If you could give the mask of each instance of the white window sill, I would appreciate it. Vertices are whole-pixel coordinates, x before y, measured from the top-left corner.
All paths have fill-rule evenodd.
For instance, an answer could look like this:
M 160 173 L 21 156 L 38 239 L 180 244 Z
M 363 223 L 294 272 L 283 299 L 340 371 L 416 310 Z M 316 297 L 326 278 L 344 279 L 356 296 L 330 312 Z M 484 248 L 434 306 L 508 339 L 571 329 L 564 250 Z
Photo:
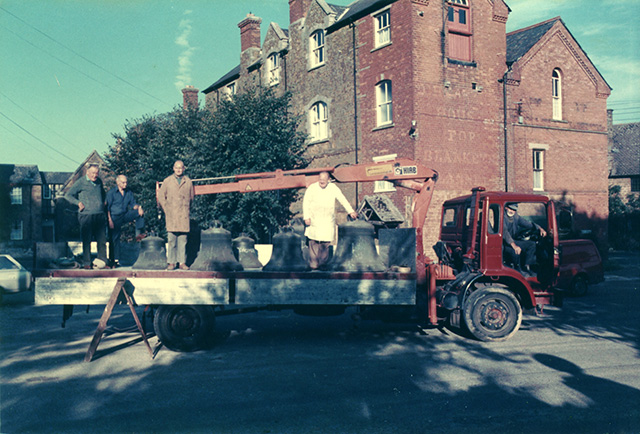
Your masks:
M 392 41 L 389 41 L 389 42 L 382 44 L 373 48 L 370 52 L 374 52 L 376 51 L 392 45 Z
M 392 121 L 391 123 L 380 125 L 373 129 L 372 131 L 375 131 L 382 130 L 390 128 L 395 127 L 395 125 Z

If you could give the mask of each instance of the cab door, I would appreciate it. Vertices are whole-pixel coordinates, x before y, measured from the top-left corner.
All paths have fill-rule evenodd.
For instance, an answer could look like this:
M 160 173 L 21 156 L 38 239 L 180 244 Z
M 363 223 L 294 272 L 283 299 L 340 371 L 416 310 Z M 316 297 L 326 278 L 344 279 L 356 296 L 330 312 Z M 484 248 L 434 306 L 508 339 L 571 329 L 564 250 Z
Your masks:
M 479 240 L 480 245 L 481 259 L 480 263 L 482 269 L 501 269 L 503 265 L 502 258 L 502 210 L 500 204 L 496 203 L 490 203 L 489 198 L 486 198 L 483 203 L 482 209 L 481 228 L 480 232 L 481 236 Z

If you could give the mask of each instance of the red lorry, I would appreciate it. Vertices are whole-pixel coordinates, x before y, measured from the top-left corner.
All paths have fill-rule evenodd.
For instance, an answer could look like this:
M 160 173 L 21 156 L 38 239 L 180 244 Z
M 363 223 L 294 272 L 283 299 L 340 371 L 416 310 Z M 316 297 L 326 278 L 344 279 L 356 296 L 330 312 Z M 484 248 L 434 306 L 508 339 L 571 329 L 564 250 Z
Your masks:
M 392 319 L 417 322 L 427 326 L 447 325 L 468 330 L 475 338 L 486 341 L 504 340 L 513 335 L 521 325 L 523 310 L 561 303 L 561 294 L 554 289 L 558 268 L 558 236 L 553 202 L 544 196 L 485 191 L 476 187 L 470 195 L 445 202 L 442 210 L 441 241 L 435 248 L 438 258 L 425 255 L 423 230 L 438 173 L 412 160 L 397 158 L 388 161 L 332 167 L 240 175 L 227 178 L 224 183 L 195 185 L 196 194 L 218 194 L 226 192 L 247 192 L 306 187 L 316 181 L 320 172 L 328 171 L 335 182 L 370 182 L 384 180 L 413 191 L 412 218 L 408 228 L 386 229 L 378 232 L 380 250 L 387 252 L 387 272 L 367 272 L 159 271 L 120 268 L 108 270 L 37 270 L 36 275 L 36 304 L 82 305 L 115 303 L 119 290 L 125 291 L 133 310 L 133 304 L 155 306 L 154 328 L 161 342 L 171 350 L 190 351 L 210 345 L 216 315 L 254 311 L 258 309 L 293 309 L 297 312 L 313 311 L 334 313 L 355 305 L 359 317 L 365 319 Z M 502 222 L 504 207 L 507 202 L 520 202 L 520 214 L 543 227 L 548 235 L 537 241 L 537 277 L 525 277 L 502 261 Z M 105 325 L 110 313 L 108 305 L 100 325 Z

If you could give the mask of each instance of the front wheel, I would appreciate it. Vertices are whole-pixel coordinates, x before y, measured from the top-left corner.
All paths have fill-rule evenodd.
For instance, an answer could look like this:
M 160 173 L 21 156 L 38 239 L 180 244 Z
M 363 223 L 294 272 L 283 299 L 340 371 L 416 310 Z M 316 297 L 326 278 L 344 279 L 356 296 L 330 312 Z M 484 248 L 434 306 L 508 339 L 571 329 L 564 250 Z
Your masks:
M 154 319 L 154 328 L 157 335 L 162 344 L 173 351 L 188 352 L 209 348 L 214 342 L 215 317 L 214 308 L 210 306 L 188 305 L 160 305 L 157 310 Z
M 487 287 L 473 291 L 465 303 L 463 315 L 466 327 L 473 336 L 482 341 L 502 341 L 511 337 L 520 327 L 523 315 L 521 306 L 514 294 L 509 290 L 498 287 Z

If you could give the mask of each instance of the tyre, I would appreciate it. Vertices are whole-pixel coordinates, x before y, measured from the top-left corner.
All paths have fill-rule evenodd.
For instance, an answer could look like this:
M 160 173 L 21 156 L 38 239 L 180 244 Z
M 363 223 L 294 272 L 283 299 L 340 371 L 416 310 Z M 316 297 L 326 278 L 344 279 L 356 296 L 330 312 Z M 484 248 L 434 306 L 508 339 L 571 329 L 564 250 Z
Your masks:
M 214 332 L 215 326 L 215 314 L 212 306 L 187 305 L 160 305 L 157 310 L 154 319 L 154 328 L 157 335 L 162 344 L 173 351 L 188 352 L 209 348 L 213 345 L 215 336 Z
M 583 296 L 587 294 L 588 290 L 588 282 L 585 276 L 581 275 L 577 275 L 572 281 L 570 291 L 572 296 Z
M 476 290 L 469 296 L 464 305 L 463 313 L 465 325 L 470 333 L 476 338 L 482 341 L 502 341 L 511 337 L 520 327 L 523 315 L 520 303 L 512 292 L 506 289 L 498 287 L 484 287 Z

